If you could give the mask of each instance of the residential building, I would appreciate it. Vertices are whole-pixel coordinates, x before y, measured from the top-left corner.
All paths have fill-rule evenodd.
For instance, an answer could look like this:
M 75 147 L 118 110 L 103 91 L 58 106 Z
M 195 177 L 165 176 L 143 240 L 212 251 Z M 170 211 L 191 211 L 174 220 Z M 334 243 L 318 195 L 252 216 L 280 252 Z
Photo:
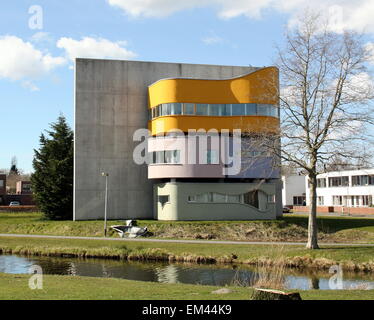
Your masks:
M 353 170 L 330 172 L 325 173 L 317 176 L 317 205 L 320 206 L 357 207 L 369 207 L 373 205 L 374 189 L 374 169 L 363 169 L 359 170 Z M 310 203 L 308 179 L 306 177 L 306 199 L 308 206 Z
M 100 172 L 108 172 L 108 219 L 149 218 L 168 220 L 221 220 L 272 219 L 282 214 L 281 187 L 278 165 L 271 155 L 256 147 L 248 147 L 254 140 L 264 138 L 271 139 L 279 129 L 278 86 L 278 70 L 274 67 L 265 68 L 111 60 L 77 59 L 75 71 L 75 125 L 74 220 L 104 218 L 104 181 Z M 236 162 L 227 163 L 236 145 L 237 129 L 240 129 L 240 170 L 229 170 Z M 138 149 L 145 143 L 146 147 L 141 153 L 144 158 L 143 162 L 135 160 Z M 202 149 L 201 130 L 207 132 L 207 147 Z M 190 130 L 195 130 L 195 144 L 190 145 Z M 148 137 L 138 133 L 142 128 L 148 129 Z M 213 145 L 212 134 L 218 138 L 218 145 Z

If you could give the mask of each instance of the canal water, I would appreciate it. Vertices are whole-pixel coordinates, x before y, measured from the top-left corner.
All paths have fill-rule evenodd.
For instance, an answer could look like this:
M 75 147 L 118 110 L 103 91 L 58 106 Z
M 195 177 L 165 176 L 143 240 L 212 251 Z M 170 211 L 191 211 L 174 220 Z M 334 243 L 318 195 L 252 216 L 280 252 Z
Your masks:
M 41 267 L 44 274 L 117 278 L 165 283 L 182 283 L 220 286 L 229 285 L 254 285 L 256 279 L 258 279 L 259 271 L 251 267 L 240 265 L 225 265 L 179 264 L 144 262 L 133 262 L 112 260 L 67 258 L 37 257 L 30 257 L 11 255 L 0 255 L 0 272 L 11 274 L 28 274 L 32 266 L 36 265 Z M 298 271 L 287 269 L 282 278 L 285 289 L 296 289 L 301 290 L 318 289 L 322 290 L 337 289 L 337 282 L 330 279 L 335 275 L 325 272 Z M 342 277 L 343 289 L 374 289 L 374 273 L 351 273 L 343 272 Z

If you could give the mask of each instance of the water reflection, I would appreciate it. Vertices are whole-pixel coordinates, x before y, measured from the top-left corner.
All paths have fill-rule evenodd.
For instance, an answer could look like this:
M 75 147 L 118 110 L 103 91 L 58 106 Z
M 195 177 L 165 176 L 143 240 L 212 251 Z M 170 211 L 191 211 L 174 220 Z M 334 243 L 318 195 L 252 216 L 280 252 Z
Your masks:
M 211 265 L 181 264 L 157 263 L 134 262 L 92 259 L 62 258 L 40 257 L 28 257 L 4 255 L 0 255 L 0 272 L 16 274 L 27 273 L 31 265 L 36 264 L 42 267 L 44 274 L 52 274 L 79 276 L 102 277 L 120 278 L 134 280 L 168 283 L 182 283 L 223 286 L 232 284 L 241 285 L 252 285 L 259 276 L 255 269 L 244 266 L 228 265 L 223 266 Z M 285 288 L 305 290 L 312 289 L 329 290 L 329 279 L 332 275 L 327 272 L 304 272 L 293 270 L 287 270 L 283 277 Z M 343 273 L 343 284 L 344 288 L 374 289 L 374 274 L 352 273 Z

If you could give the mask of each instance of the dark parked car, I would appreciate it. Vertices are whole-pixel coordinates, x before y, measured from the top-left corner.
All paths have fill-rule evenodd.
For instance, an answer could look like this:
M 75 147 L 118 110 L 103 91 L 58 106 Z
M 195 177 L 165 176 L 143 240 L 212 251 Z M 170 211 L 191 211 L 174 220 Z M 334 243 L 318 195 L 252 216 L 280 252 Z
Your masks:
M 283 207 L 283 213 L 290 213 L 291 209 L 288 207 Z

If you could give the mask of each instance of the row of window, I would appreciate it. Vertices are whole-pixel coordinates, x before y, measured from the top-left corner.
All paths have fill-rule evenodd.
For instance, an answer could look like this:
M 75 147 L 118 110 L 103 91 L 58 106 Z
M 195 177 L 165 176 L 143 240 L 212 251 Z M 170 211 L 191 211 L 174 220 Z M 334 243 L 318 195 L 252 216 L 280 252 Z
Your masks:
M 357 186 L 374 185 L 374 176 L 364 175 L 360 175 L 358 176 L 352 176 L 352 186 Z M 341 177 L 329 177 L 328 180 L 328 186 L 331 187 L 341 187 L 348 186 L 350 185 L 348 176 L 343 176 Z M 323 188 L 327 187 L 326 178 L 318 178 L 317 181 L 317 187 L 319 188 Z
M 159 151 L 149 152 L 149 163 L 152 164 L 180 164 L 181 162 L 181 151 L 179 150 L 166 150 L 164 151 Z M 207 150 L 204 158 L 206 164 L 219 164 L 219 154 L 217 150 Z
M 371 195 L 361 195 L 357 196 L 351 195 L 353 196 L 333 196 L 333 205 L 336 205 L 341 206 L 339 205 L 355 207 L 360 206 L 370 206 L 373 204 Z M 322 198 L 322 204 L 320 204 L 320 201 L 318 201 L 318 205 L 323 205 L 323 197 L 319 197 L 317 198 Z
M 196 195 L 192 195 L 188 197 L 188 202 L 205 203 L 238 203 L 250 205 L 256 208 L 259 208 L 259 196 L 258 191 L 252 191 L 243 194 L 233 195 L 224 194 L 212 192 Z M 275 203 L 275 195 L 267 195 L 267 203 Z
M 279 109 L 277 106 L 269 104 L 244 103 L 240 104 L 206 104 L 184 103 L 165 103 L 150 109 L 150 120 L 161 116 L 176 115 L 187 115 L 210 116 L 252 116 L 257 115 L 279 117 Z

